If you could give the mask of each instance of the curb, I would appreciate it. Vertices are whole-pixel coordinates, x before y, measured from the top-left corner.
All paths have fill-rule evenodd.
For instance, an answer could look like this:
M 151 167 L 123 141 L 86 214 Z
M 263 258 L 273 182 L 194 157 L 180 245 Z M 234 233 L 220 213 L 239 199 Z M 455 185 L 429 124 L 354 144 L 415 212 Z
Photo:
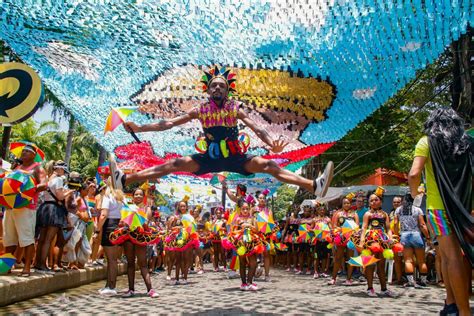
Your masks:
M 106 279 L 106 265 L 99 267 L 87 267 L 83 269 L 72 271 L 61 272 L 54 275 L 42 275 L 34 273 L 28 278 L 19 277 L 12 275 L 0 276 L 0 307 L 8 305 L 17 302 L 52 293 L 58 291 L 76 287 Z M 126 264 L 118 263 L 118 275 L 126 274 Z

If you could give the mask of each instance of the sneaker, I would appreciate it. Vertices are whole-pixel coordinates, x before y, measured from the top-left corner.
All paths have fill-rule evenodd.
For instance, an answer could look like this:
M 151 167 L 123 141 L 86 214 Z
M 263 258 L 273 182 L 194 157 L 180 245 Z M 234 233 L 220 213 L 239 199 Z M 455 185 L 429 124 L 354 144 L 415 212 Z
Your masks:
M 440 316 L 448 316 L 453 315 L 453 316 L 458 314 L 458 309 L 456 304 L 455 303 L 447 305 L 445 304 L 443 309 L 439 312 Z
M 102 290 L 99 294 L 101 295 L 108 296 L 113 296 L 117 295 L 117 293 L 116 289 L 105 288 L 106 289 Z
M 419 287 L 416 283 L 410 282 L 408 282 L 404 284 L 403 287 L 406 288 L 417 288 Z
M 397 297 L 397 295 L 392 291 L 388 289 L 384 291 L 382 291 L 381 290 L 380 295 L 393 298 Z
M 122 170 L 118 169 L 114 156 L 111 153 L 109 156 L 109 164 L 111 175 L 112 182 L 112 186 L 116 189 L 123 190 L 123 182 L 124 174 Z
M 416 286 L 417 284 L 419 288 L 424 288 L 428 287 L 427 283 L 424 281 L 420 280 L 419 282 L 416 282 Z
M 243 283 L 242 283 L 240 287 L 240 290 L 242 291 L 246 291 L 250 288 L 249 287 L 247 284 Z
M 53 270 L 46 268 L 36 268 L 35 271 L 36 272 L 40 274 L 47 275 L 55 275 L 55 272 Z
M 148 291 L 147 295 L 152 298 L 158 298 L 159 296 L 160 295 L 156 292 L 155 291 L 154 289 L 150 289 L 150 291 Z
M 332 280 L 328 281 L 327 285 L 336 285 L 336 279 L 330 279 Z
M 291 268 L 288 268 L 284 271 L 288 272 L 291 272 Z
M 317 273 L 318 272 L 314 273 L 313 278 L 313 279 L 317 279 L 321 276 Z
M 342 284 L 345 286 L 352 286 L 353 284 L 352 280 L 347 280 Z
M 201 275 L 205 272 L 203 270 L 199 270 L 197 273 L 199 275 Z
M 334 163 L 331 161 L 329 161 L 324 170 L 323 174 L 313 181 L 314 195 L 318 196 L 319 197 L 324 197 L 328 189 L 333 177 L 334 171 Z
M 167 281 L 171 281 L 171 276 L 167 275 L 166 278 Z
M 97 264 L 97 265 L 104 266 L 104 259 L 98 259 L 95 261 Z
M 248 286 L 248 290 L 251 291 L 258 291 L 259 289 L 257 285 L 258 284 L 253 283 L 252 284 Z
M 226 274 L 228 271 L 229 270 L 225 267 L 224 266 L 223 270 Z
M 215 272 L 219 272 L 219 268 L 215 268 L 214 271 Z
M 265 275 L 263 281 L 266 282 L 271 282 L 271 279 L 269 275 L 266 276 Z
M 122 295 L 123 298 L 127 298 L 135 296 L 135 292 L 133 290 L 129 290 L 123 294 Z
M 370 297 L 377 297 L 377 294 L 376 294 L 374 289 L 372 288 L 373 289 L 368 289 L 367 291 L 367 295 Z
M 308 268 L 305 273 L 302 273 L 306 275 L 311 275 L 312 274 L 310 270 Z
M 330 275 L 325 273 L 322 273 L 320 276 L 324 278 L 326 278 L 330 277 Z
M 180 281 L 178 280 L 177 279 L 174 283 L 175 286 L 180 285 Z
M 300 270 L 296 270 L 295 273 L 295 275 L 301 275 L 302 273 L 302 271 Z
M 365 277 L 364 276 L 360 276 L 358 279 L 359 283 L 364 284 L 367 282 Z
M 180 281 L 180 284 L 183 285 L 187 285 L 188 284 L 186 279 L 182 279 L 184 280 Z
M 229 270 L 228 274 L 227 275 L 228 278 L 231 279 L 240 277 L 239 274 L 232 270 Z

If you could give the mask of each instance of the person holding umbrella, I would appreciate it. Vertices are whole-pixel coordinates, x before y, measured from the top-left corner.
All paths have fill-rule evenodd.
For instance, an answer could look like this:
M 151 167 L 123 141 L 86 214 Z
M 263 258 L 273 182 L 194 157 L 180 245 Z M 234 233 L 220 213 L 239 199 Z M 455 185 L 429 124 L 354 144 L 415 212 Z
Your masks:
M 3 220 L 3 241 L 6 253 L 15 253 L 18 246 L 24 249 L 25 260 L 25 264 L 23 269 L 19 276 L 25 277 L 29 277 L 31 272 L 31 264 L 35 250 L 34 246 L 35 242 L 36 211 L 38 196 L 39 192 L 46 190 L 46 174 L 40 163 L 35 161 L 39 148 L 31 142 L 23 146 L 21 152 L 21 164 L 14 169 L 28 175 L 33 178 L 36 184 L 36 193 L 28 206 L 20 208 L 7 208 Z

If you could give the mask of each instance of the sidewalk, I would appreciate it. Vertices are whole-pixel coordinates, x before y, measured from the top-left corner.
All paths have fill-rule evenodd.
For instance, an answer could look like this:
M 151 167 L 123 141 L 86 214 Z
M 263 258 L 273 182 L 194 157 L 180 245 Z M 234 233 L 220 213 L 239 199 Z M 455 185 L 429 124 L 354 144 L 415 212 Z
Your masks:
M 79 270 L 55 273 L 55 275 L 45 275 L 34 273 L 29 277 L 25 278 L 16 276 L 21 270 L 13 270 L 12 274 L 0 276 L 0 307 L 6 305 L 40 296 L 58 291 L 76 287 L 105 279 L 106 277 L 106 267 L 102 266 L 94 266 Z M 118 264 L 119 275 L 126 273 L 126 264 L 120 263 Z

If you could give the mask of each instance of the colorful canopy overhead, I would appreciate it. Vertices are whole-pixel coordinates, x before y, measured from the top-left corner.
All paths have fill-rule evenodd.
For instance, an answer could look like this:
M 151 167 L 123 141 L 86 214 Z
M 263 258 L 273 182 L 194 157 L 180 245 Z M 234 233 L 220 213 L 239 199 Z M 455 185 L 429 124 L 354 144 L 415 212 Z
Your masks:
M 415 0 L 409 1 L 335 0 L 296 1 L 292 0 L 210 1 L 190 1 L 186 0 L 150 1 L 82 2 L 5 0 L 0 5 L 0 37 L 28 64 L 38 71 L 44 82 L 82 124 L 88 128 L 108 150 L 115 150 L 118 155 L 135 150 L 129 144 L 133 139 L 121 128 L 104 135 L 105 118 L 112 108 L 123 106 L 137 106 L 139 110 L 128 118 L 140 123 L 181 115 L 205 97 L 202 70 L 209 71 L 216 64 L 230 68 L 235 75 L 235 90 L 230 97 L 246 102 L 250 117 L 276 138 L 282 135 L 291 141 L 285 152 L 273 156 L 252 131 L 242 128 L 251 138 L 249 151 L 273 159 L 281 165 L 286 166 L 324 152 L 414 78 L 415 72 L 435 60 L 448 45 L 465 31 L 468 24 L 474 25 L 474 0 Z M 194 142 L 201 134 L 199 123 L 195 121 L 165 132 L 144 134 L 139 137 L 149 143 L 150 153 L 142 162 L 157 164 L 171 158 L 195 153 Z

